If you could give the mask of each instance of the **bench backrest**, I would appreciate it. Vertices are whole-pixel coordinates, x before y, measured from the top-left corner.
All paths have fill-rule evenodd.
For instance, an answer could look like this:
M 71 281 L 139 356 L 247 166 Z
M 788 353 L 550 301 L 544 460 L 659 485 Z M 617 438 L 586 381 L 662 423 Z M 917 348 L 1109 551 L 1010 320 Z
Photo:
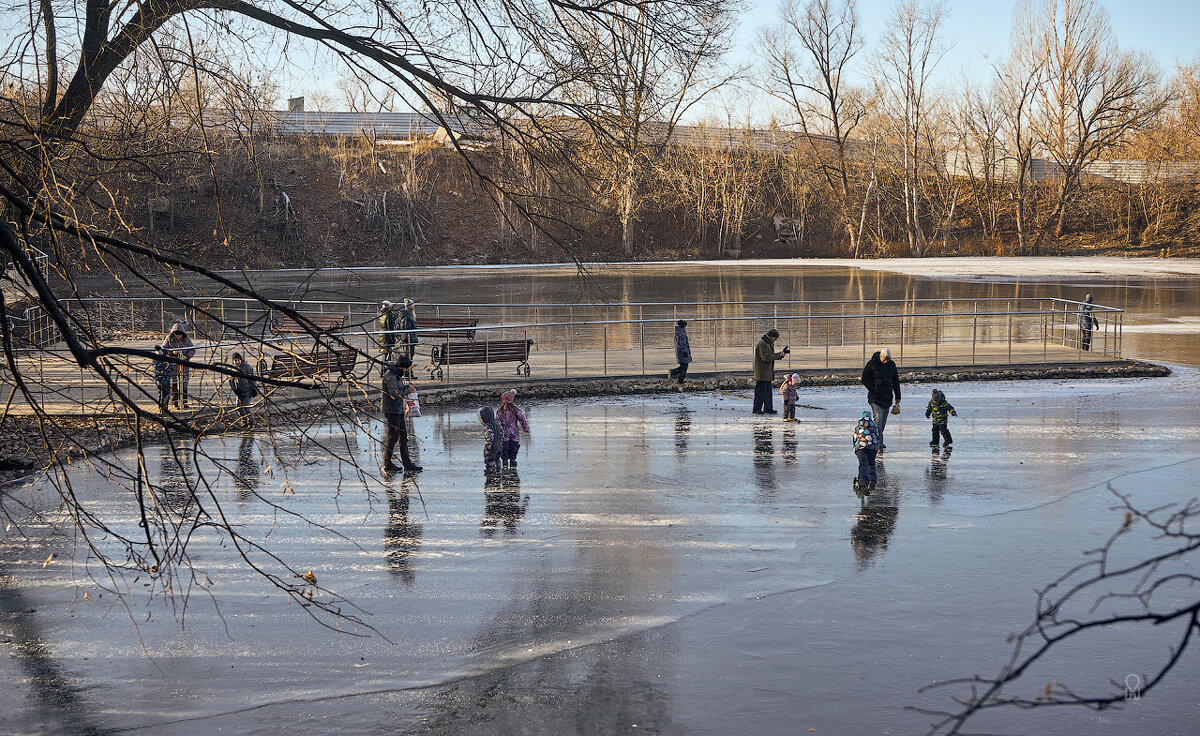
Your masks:
M 343 328 L 345 324 L 345 315 L 302 315 L 312 323 L 318 332 L 329 332 L 333 330 Z M 307 333 L 308 329 L 291 317 L 286 317 L 281 320 L 277 329 L 282 332 Z

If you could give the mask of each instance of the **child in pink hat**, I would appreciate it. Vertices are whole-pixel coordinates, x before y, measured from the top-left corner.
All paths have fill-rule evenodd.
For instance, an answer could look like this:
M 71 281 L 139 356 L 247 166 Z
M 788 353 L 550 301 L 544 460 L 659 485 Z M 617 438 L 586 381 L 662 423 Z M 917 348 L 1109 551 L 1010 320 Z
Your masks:
M 520 446 L 520 433 L 522 429 L 528 434 L 530 429 L 526 416 L 515 404 L 516 392 L 514 388 L 502 393 L 500 407 L 497 413 L 497 418 L 502 428 L 501 463 L 513 467 L 517 467 L 517 456 Z

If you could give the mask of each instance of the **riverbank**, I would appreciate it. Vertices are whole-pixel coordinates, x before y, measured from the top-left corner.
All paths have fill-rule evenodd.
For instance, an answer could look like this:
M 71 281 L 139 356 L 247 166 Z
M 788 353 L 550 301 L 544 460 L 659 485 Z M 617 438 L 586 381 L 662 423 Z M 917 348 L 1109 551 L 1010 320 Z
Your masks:
M 0 471 L 0 484 L 48 470 L 53 462 L 70 464 L 86 457 L 165 439 L 168 432 L 161 426 L 144 424 L 139 435 L 132 419 L 121 417 L 48 417 L 44 424 L 33 417 L 7 417 L 0 425 L 0 459 L 30 464 L 29 468 Z M 904 384 L 1029 380 L 1091 380 L 1166 377 L 1172 373 L 1169 367 L 1131 359 L 1099 363 L 954 366 L 900 370 Z M 696 373 L 681 385 L 664 378 L 631 377 L 522 380 L 518 386 L 520 401 L 652 394 L 751 391 L 754 381 L 744 373 Z M 378 387 L 362 387 L 350 397 L 350 393 L 308 391 L 308 395 L 273 401 L 267 412 L 267 421 L 254 431 L 267 432 L 304 423 L 343 417 L 356 422 L 377 415 Z M 497 403 L 500 392 L 512 386 L 511 379 L 445 386 L 417 381 L 421 404 L 427 409 L 448 409 Z M 233 413 L 224 408 L 197 411 L 185 417 L 197 437 L 238 430 Z M 801 387 L 858 385 L 859 372 L 815 369 L 794 369 L 801 377 Z

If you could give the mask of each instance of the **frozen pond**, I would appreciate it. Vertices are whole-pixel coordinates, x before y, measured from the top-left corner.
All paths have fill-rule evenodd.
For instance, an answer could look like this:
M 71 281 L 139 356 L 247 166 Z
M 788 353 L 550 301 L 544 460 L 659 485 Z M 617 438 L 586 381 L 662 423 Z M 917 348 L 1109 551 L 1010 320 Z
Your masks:
M 1010 653 L 1005 637 L 1032 622 L 1035 591 L 1078 562 L 1121 524 L 1108 484 L 1145 508 L 1192 498 L 1198 471 L 1197 370 L 1184 368 L 1169 379 L 961 384 L 943 387 L 958 410 L 953 457 L 931 457 L 923 409 L 930 387 L 908 386 L 903 414 L 889 423 L 882 487 L 863 510 L 849 487 L 855 464 L 848 440 L 864 391 L 841 387 L 806 392 L 796 425 L 749 415 L 749 392 L 534 403 L 518 469 L 491 486 L 484 479 L 473 411 L 432 412 L 414 423 L 422 463 L 419 488 L 401 477 L 360 479 L 325 451 L 287 436 L 207 438 L 200 467 L 225 511 L 284 558 L 361 607 L 378 634 L 333 634 L 248 573 L 232 552 L 201 533 L 190 550 L 202 573 L 184 610 L 132 597 L 128 609 L 87 581 L 83 552 L 54 539 L 30 546 L 6 532 L 0 583 L 0 671 L 9 692 L 0 705 L 2 733 L 692 734 L 923 733 L 931 719 L 906 707 L 949 708 L 951 691 L 917 692 L 933 681 L 997 672 Z M 1190 654 L 1160 689 L 1120 710 L 1000 711 L 973 724 L 976 730 L 1017 733 L 1194 734 L 1200 663 Z M 1177 632 L 1129 627 L 1064 655 L 1032 675 L 1026 689 L 1036 696 L 1048 680 L 1106 690 L 1162 660 Z M 123 531 L 136 527 L 132 506 L 98 472 L 79 469 L 74 486 Z M 319 428 L 315 435 L 372 468 L 377 422 L 363 429 Z M 149 471 L 183 488 L 168 448 L 154 448 Z M 5 510 L 46 503 L 36 487 L 14 490 Z M 276 512 L 267 502 L 280 504 L 325 528 Z
M 310 271 L 250 272 L 249 281 L 272 296 L 312 299 L 377 301 L 411 296 L 422 302 L 493 304 L 524 307 L 529 304 L 608 302 L 613 304 L 589 316 L 627 319 L 652 316 L 652 310 L 621 305 L 640 302 L 695 303 L 700 306 L 674 308 L 659 316 L 741 316 L 744 303 L 758 301 L 864 301 L 863 310 L 874 310 L 873 300 L 958 299 L 962 311 L 971 311 L 971 300 L 1061 297 L 1078 301 L 1091 292 L 1097 303 L 1126 309 L 1123 343 L 1127 356 L 1200 365 L 1200 267 L 1195 260 L 1092 258 L 1005 259 L 937 258 L 859 261 L 782 261 L 597 265 L 584 278 L 572 267 L 449 267 L 393 269 L 332 269 L 314 273 Z M 498 307 L 479 313 L 484 323 L 521 322 L 529 312 Z M 579 320 L 590 315 L 576 308 L 573 315 Z M 857 314 L 858 304 L 847 309 Z

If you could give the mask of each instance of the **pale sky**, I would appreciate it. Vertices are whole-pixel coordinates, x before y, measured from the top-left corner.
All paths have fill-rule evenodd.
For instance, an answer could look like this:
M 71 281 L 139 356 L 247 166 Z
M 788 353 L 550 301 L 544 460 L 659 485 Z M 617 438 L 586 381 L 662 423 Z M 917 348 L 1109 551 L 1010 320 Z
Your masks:
M 1147 51 L 1158 63 L 1162 73 L 1170 75 L 1178 63 L 1191 63 L 1200 58 L 1200 0 L 1109 0 L 1102 2 L 1121 49 Z M 953 46 L 943 59 L 935 74 L 936 81 L 949 84 L 961 78 L 984 79 L 991 74 L 985 56 L 1002 57 L 1007 50 L 1015 0 L 948 0 L 949 13 L 943 24 L 943 41 Z M 751 0 L 741 18 L 730 62 L 742 64 L 754 62 L 753 45 L 759 28 L 777 22 L 779 0 Z M 859 11 L 867 45 L 861 58 L 863 62 L 880 37 L 894 0 L 859 0 Z M 311 66 L 301 82 L 283 86 L 283 97 L 322 90 L 337 97 L 334 85 L 338 74 L 314 76 Z M 713 101 L 701 114 L 716 114 L 723 103 Z M 755 106 L 762 96 L 751 93 L 748 104 Z M 735 105 L 745 111 L 745 102 L 738 101 Z

